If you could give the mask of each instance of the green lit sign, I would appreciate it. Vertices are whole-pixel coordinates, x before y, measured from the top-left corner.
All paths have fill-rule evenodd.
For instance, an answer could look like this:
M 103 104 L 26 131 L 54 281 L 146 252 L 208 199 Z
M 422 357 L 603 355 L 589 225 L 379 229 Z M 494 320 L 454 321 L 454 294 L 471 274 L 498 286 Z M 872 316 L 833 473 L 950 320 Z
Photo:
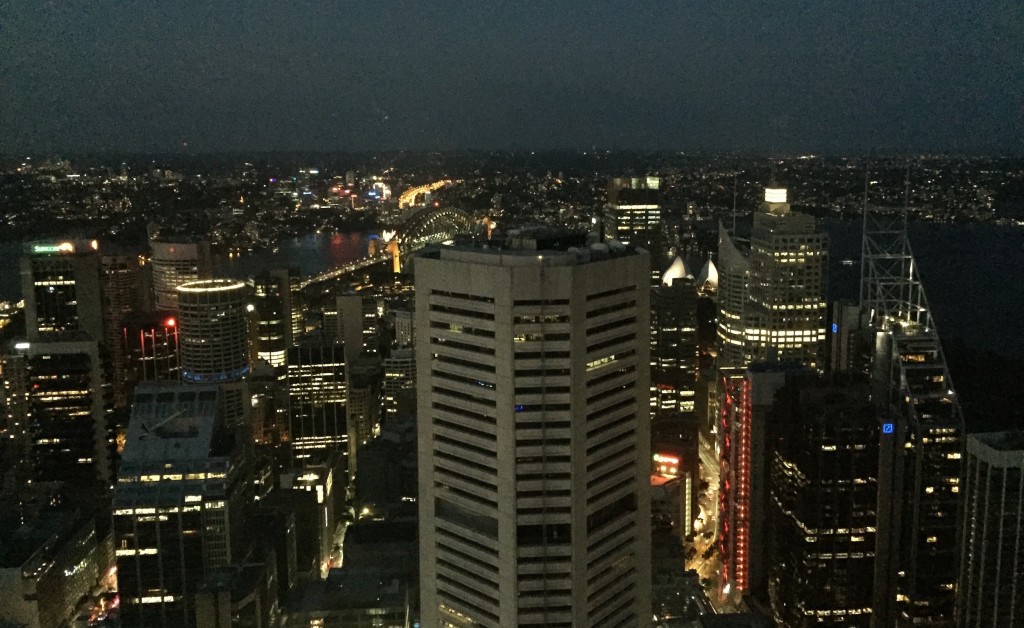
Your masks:
M 50 253 L 74 253 L 74 245 L 70 242 L 62 242 L 55 244 L 43 244 L 33 245 L 32 248 L 33 253 L 41 254 Z

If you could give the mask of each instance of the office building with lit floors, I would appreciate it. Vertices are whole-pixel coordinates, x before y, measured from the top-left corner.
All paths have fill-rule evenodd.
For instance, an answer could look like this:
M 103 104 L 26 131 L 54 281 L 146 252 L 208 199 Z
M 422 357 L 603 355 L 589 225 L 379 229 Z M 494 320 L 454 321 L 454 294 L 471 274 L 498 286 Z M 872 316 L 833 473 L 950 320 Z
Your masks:
M 697 355 L 696 308 L 697 295 L 693 277 L 687 270 L 681 257 L 677 259 L 661 278 L 661 285 L 652 289 L 651 342 L 651 409 L 653 417 L 671 416 L 676 413 L 689 413 L 694 411 L 695 403 Z
M 85 331 L 98 341 L 104 340 L 103 282 L 101 276 L 101 262 L 97 241 L 43 241 L 26 244 L 21 262 L 21 279 L 22 293 L 25 303 L 26 335 L 29 342 L 38 339 L 40 335 L 55 332 Z
M 750 240 L 743 240 L 720 225 L 718 302 L 719 306 L 718 335 L 718 366 L 744 367 L 755 361 L 795 362 L 814 368 L 824 368 L 828 235 L 818 229 L 814 217 L 790 210 L 785 188 L 767 188 L 761 210 L 754 213 Z
M 111 387 L 112 371 L 109 360 L 103 358 L 99 343 L 84 332 L 46 333 L 36 342 L 15 342 L 9 355 L 4 358 L 9 437 L 13 440 L 22 477 L 38 483 L 61 482 L 78 493 L 94 490 L 101 492 L 108 490 L 112 474 L 113 444 L 110 415 L 114 406 Z
M 830 380 L 807 372 L 779 389 L 770 415 L 774 430 L 771 444 L 767 563 L 769 575 L 770 606 L 779 625 L 795 628 L 822 626 L 867 628 L 871 625 L 877 501 L 878 446 L 881 427 L 871 404 L 867 377 L 837 376 Z
M 966 455 L 965 502 L 961 535 L 961 556 L 957 603 L 957 627 L 1019 626 L 1024 622 L 1024 499 L 1024 432 L 1010 432 L 973 434 L 967 437 Z
M 274 367 L 284 366 L 288 349 L 293 343 L 292 314 L 290 305 L 292 298 L 288 274 L 277 273 L 273 274 L 265 271 L 253 278 L 255 338 L 255 352 L 258 359 L 264 360 Z
M 182 381 L 187 384 L 223 384 L 227 419 L 232 424 L 244 421 L 247 413 L 248 401 L 244 388 L 244 379 L 250 370 L 250 336 L 251 288 L 243 282 L 225 279 L 213 279 L 186 283 L 177 287 L 179 348 Z
M 163 238 L 158 237 L 150 240 L 150 271 L 152 275 L 155 309 L 176 311 L 178 303 L 178 287 L 185 283 L 206 279 L 212 277 L 212 260 L 209 243 L 204 241 L 194 242 L 181 239 Z
M 243 558 L 245 510 L 253 497 L 251 452 L 244 431 L 228 427 L 219 409 L 221 405 L 219 386 L 211 385 L 186 386 L 149 383 L 137 387 L 113 500 L 115 545 L 123 627 L 142 628 L 195 626 L 195 595 L 208 571 L 227 566 Z
M 650 624 L 649 397 L 649 267 L 647 253 L 615 242 L 588 244 L 587 235 L 538 228 L 512 233 L 501 248 L 443 247 L 427 250 L 416 259 L 416 292 L 421 600 L 423 626 L 638 626 Z

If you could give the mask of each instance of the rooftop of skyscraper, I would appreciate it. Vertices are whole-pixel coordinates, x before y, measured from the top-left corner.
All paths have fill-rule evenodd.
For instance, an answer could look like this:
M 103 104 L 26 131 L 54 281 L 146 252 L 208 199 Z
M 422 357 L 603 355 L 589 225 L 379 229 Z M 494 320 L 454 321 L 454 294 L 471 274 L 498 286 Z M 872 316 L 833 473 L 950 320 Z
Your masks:
M 474 261 L 478 263 L 500 265 L 527 265 L 539 260 L 546 265 L 559 266 L 582 264 L 638 254 L 637 247 L 614 240 L 601 241 L 597 234 L 580 229 L 571 229 L 546 226 L 533 226 L 508 231 L 503 237 L 495 237 L 487 240 L 471 239 L 459 240 L 454 244 L 426 248 L 419 256 L 437 259 L 455 259 L 474 254 Z
M 217 386 L 195 385 L 186 386 L 150 384 L 139 388 L 135 394 L 123 457 L 124 463 L 192 460 L 228 454 L 234 445 L 233 438 L 225 439 L 220 434 L 221 421 L 218 412 L 220 394 Z

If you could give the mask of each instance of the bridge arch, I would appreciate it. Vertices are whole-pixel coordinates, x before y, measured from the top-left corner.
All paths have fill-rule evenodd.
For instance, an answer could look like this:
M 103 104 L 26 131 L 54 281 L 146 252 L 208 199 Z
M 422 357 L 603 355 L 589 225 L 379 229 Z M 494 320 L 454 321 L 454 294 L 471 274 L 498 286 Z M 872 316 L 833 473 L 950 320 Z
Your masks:
M 387 250 L 393 254 L 395 273 L 401 269 L 400 256 L 409 254 L 426 245 L 453 239 L 457 234 L 470 232 L 474 221 L 467 213 L 452 207 L 427 207 L 418 210 L 405 219 L 396 237 L 390 242 Z

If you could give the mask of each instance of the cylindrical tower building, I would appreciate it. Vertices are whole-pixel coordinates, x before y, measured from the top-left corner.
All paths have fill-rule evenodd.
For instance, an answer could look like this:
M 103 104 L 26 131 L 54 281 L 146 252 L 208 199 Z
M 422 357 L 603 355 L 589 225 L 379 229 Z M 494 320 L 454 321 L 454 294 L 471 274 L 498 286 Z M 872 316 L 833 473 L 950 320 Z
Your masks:
M 250 367 L 248 344 L 247 310 L 250 291 L 244 282 L 226 279 L 213 279 L 185 283 L 177 288 L 179 312 L 178 317 L 182 378 L 187 383 L 217 383 L 239 381 L 248 373 Z

